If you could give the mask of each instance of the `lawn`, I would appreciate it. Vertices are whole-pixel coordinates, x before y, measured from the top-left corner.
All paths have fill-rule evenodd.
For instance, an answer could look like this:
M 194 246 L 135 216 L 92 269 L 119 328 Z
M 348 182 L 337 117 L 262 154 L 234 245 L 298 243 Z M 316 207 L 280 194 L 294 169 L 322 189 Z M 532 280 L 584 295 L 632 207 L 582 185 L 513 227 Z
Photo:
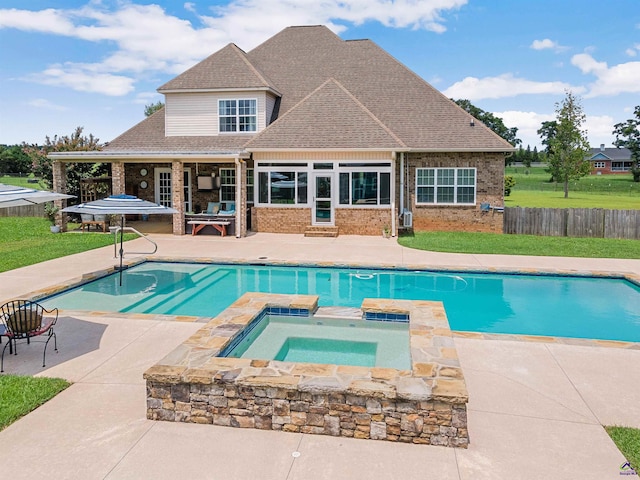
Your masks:
M 36 377 L 31 377 L 12 375 L 0 375 L 0 431 L 9 425 L 38 407 L 65 389 L 70 385 L 66 380 L 58 378 Z
M 0 176 L 0 182 L 7 185 L 11 185 L 32 188 L 39 189 L 43 189 L 42 185 L 38 183 L 29 183 L 28 180 L 29 178 L 34 179 L 33 175 L 28 177 L 4 176 Z
M 569 191 L 569 198 L 565 199 L 563 191 L 512 190 L 510 196 L 505 197 L 505 207 L 527 207 L 550 208 L 591 208 L 620 209 L 624 210 L 631 209 L 640 209 L 640 195 L 634 196 L 619 194 L 605 194 L 599 193 L 577 192 Z
M 640 474 L 640 429 L 615 426 L 607 426 L 605 429 L 621 452 L 628 461 L 633 469 Z M 626 468 L 624 471 L 629 472 Z
M 56 258 L 114 244 L 113 243 L 113 235 L 100 233 L 81 233 L 73 232 L 58 234 L 51 234 L 48 219 L 31 217 L 0 217 L 0 272 L 2 272 Z M 125 240 L 134 239 L 136 235 L 126 234 Z
M 398 243 L 406 247 L 429 251 L 440 252 L 488 254 L 579 257 L 598 258 L 615 258 L 640 259 L 640 241 L 632 240 L 592 238 L 553 237 L 526 235 L 510 235 L 486 233 L 452 232 L 417 232 L 413 234 L 401 235 L 398 239 Z

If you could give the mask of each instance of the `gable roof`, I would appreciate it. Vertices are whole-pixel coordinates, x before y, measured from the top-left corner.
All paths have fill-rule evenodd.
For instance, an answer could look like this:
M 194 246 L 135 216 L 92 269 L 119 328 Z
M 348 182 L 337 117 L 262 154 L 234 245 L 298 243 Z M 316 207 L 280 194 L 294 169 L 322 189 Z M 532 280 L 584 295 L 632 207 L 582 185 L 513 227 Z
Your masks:
M 187 91 L 269 89 L 279 96 L 278 118 L 258 135 L 221 135 L 210 137 L 169 137 L 164 140 L 164 116 L 149 118 L 113 141 L 105 150 L 120 148 L 152 148 L 152 142 L 163 148 L 171 144 L 184 150 L 206 148 L 262 149 L 267 148 L 373 148 L 424 151 L 483 151 L 506 152 L 515 150 L 512 146 L 479 121 L 471 125 L 469 114 L 370 40 L 345 41 L 323 26 L 288 27 L 247 53 L 230 44 L 159 88 L 160 93 Z
M 622 161 L 627 160 L 627 161 L 631 160 L 631 151 L 626 148 L 605 148 L 602 147 L 598 148 L 591 148 L 591 154 L 588 160 L 613 160 Z
M 245 52 L 231 42 L 224 48 L 213 54 L 157 89 L 161 93 L 180 91 L 227 90 L 232 89 L 236 90 L 266 88 L 275 90 L 274 86 L 247 58 Z
M 296 105 L 290 109 L 273 124 L 248 142 L 244 147 L 251 151 L 262 149 L 320 149 L 324 148 L 337 149 L 401 149 L 407 146 L 384 125 L 335 79 L 329 79 Z

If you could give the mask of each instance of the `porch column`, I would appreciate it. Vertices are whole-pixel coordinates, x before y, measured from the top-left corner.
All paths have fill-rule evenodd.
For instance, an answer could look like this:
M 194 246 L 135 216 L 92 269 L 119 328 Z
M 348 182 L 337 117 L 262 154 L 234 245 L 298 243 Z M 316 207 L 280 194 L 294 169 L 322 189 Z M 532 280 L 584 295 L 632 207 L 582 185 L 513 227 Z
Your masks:
M 114 162 L 111 164 L 112 180 L 112 195 L 118 195 L 125 194 L 125 164 L 122 162 Z
M 183 162 L 175 159 L 172 163 L 171 183 L 172 187 L 172 207 L 179 212 L 173 215 L 173 233 L 176 235 L 185 235 L 185 219 L 184 196 L 184 171 Z
M 52 164 L 53 178 L 53 191 L 59 193 L 67 193 L 66 164 L 62 162 L 53 160 Z M 62 231 L 67 231 L 67 223 L 66 221 L 67 215 L 60 212 L 56 213 L 56 224 L 60 226 Z M 54 201 L 54 205 L 60 209 L 64 208 L 67 203 L 66 199 Z
M 246 178 L 247 166 L 245 161 L 241 159 L 236 159 L 236 237 L 245 237 L 247 233 L 247 206 L 246 189 L 247 191 Z

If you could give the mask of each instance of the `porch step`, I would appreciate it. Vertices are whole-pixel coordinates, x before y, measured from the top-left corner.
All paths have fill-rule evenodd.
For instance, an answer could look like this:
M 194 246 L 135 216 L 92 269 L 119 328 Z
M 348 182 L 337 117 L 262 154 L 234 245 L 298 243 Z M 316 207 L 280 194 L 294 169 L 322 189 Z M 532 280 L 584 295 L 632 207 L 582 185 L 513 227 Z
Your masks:
M 305 230 L 304 237 L 321 237 L 334 238 L 339 235 L 339 228 L 334 226 L 307 226 Z

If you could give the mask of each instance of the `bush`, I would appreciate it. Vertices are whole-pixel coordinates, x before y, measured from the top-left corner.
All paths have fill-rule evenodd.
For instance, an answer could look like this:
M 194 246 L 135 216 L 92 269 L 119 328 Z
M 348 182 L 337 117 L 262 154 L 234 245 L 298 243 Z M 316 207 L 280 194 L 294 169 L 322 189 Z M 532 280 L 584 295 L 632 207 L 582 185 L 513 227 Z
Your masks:
M 504 196 L 509 196 L 511 192 L 511 190 L 515 185 L 516 183 L 513 177 L 513 176 L 508 175 L 504 177 Z

